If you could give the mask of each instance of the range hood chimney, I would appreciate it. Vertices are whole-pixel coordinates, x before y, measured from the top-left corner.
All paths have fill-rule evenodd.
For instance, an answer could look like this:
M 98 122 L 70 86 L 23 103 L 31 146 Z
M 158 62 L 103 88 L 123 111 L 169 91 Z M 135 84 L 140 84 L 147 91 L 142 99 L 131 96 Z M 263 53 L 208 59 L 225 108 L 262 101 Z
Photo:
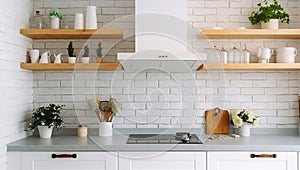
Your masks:
M 189 52 L 187 40 L 187 24 L 186 20 L 187 14 L 187 4 L 186 0 L 135 0 L 135 45 L 136 53 L 118 53 L 118 59 L 126 71 L 140 71 L 146 69 L 156 69 L 171 72 L 194 71 L 202 64 L 202 59 L 207 57 L 205 54 L 198 54 Z

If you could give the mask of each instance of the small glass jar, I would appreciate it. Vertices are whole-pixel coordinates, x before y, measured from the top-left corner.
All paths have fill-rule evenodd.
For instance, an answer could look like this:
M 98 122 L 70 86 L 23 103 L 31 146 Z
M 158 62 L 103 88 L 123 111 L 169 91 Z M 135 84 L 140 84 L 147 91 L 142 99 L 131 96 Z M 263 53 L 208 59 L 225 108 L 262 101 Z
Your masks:
M 250 63 L 250 51 L 248 50 L 246 45 L 244 45 L 244 49 L 243 49 L 241 57 L 243 62 L 241 63 Z
M 224 64 L 228 63 L 228 51 L 224 49 L 223 45 L 220 51 L 220 55 L 222 63 L 224 63 Z
M 233 47 L 229 54 L 229 62 L 232 63 L 240 63 L 240 50 L 239 50 L 235 47 Z
M 40 16 L 40 11 L 34 11 L 36 12 L 34 17 L 33 17 L 31 21 L 31 26 L 29 27 L 36 29 L 45 29 L 47 26 L 45 22 L 45 20 L 41 14 Z

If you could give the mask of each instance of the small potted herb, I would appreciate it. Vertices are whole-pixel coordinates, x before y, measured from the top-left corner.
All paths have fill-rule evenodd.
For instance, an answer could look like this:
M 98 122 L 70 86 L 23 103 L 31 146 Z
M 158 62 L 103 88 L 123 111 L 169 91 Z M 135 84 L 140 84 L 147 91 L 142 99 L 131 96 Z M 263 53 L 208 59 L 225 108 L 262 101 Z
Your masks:
M 60 27 L 60 18 L 61 20 L 63 18 L 63 14 L 61 10 L 59 9 L 54 9 L 56 8 L 52 9 L 49 12 L 49 17 L 51 20 L 51 29 L 59 29 Z
M 89 63 L 89 58 L 90 60 L 89 55 L 89 47 L 90 46 L 86 45 L 84 47 L 84 52 L 82 56 L 82 63 Z
M 289 18 L 289 14 L 284 11 L 282 6 L 278 3 L 278 0 L 273 0 L 273 3 L 271 4 L 268 3 L 268 0 L 264 0 L 263 3 L 264 4 L 260 3 L 257 4 L 258 8 L 258 11 L 252 11 L 252 12 L 248 18 L 252 25 L 257 25 L 255 24 L 261 23 L 261 27 L 264 29 L 278 29 L 278 22 L 280 21 L 282 23 L 286 22 L 288 25 L 290 20 Z
M 103 58 L 102 49 L 103 49 L 102 44 L 100 41 L 98 44 L 98 48 L 96 50 L 97 55 L 96 60 L 97 63 L 99 63 L 103 62 Z
M 63 128 L 65 125 L 63 120 L 60 115 L 60 113 L 64 105 L 49 104 L 49 105 L 45 107 L 45 106 L 40 107 L 37 109 L 32 113 L 32 117 L 30 121 L 29 126 L 26 130 L 29 131 L 29 130 L 34 131 L 37 127 L 39 132 L 40 138 L 50 138 L 52 133 L 53 127 L 59 129 Z
M 74 50 L 72 41 L 70 41 L 67 49 L 68 51 L 68 55 L 69 55 L 68 59 L 69 63 L 75 63 L 76 61 L 76 55 Z

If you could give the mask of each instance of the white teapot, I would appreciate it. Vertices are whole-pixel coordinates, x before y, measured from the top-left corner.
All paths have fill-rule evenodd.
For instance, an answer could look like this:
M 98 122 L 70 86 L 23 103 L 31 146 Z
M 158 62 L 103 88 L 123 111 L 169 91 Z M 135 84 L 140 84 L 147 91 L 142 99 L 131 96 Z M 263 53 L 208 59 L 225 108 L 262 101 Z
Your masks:
M 54 54 L 55 59 L 54 62 L 55 63 L 62 63 L 62 56 L 60 56 L 64 53 L 59 53 L 58 55 Z
M 40 58 L 39 63 L 49 63 L 50 62 L 50 58 L 51 54 L 49 50 L 45 52 L 41 55 L 41 60 Z

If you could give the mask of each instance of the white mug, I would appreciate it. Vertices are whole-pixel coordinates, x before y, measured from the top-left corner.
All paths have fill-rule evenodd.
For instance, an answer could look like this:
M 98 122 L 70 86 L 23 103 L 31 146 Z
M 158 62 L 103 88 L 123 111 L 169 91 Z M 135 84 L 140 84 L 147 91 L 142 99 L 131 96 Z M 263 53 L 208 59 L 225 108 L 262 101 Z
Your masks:
M 29 52 L 31 63 L 38 63 L 39 59 L 39 50 L 35 49 L 31 49 L 33 50 L 29 50 Z

